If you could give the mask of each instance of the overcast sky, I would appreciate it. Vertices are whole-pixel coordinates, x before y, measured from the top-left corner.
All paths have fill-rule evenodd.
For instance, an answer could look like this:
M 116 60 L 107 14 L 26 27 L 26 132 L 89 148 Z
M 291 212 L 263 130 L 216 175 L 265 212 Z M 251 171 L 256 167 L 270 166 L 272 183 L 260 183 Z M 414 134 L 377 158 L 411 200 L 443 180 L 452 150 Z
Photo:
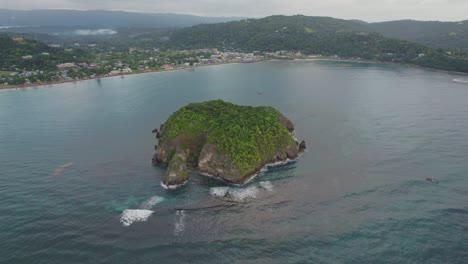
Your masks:
M 468 0 L 0 0 L 0 8 L 17 9 L 56 9 L 60 8 L 71 9 L 94 9 L 117 10 L 165 13 L 180 13 L 207 16 L 228 16 L 261 17 L 276 14 L 283 14 L 287 15 L 300 14 L 316 16 L 329 16 L 346 19 L 359 19 L 372 22 L 377 21 L 404 19 L 429 20 L 458 21 L 468 19 Z

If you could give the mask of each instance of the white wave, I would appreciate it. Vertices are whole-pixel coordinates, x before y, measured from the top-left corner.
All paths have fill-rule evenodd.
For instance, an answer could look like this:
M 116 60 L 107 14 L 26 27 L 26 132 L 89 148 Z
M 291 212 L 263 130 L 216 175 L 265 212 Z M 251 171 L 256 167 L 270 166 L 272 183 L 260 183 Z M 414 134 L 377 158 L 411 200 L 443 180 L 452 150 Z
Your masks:
M 257 198 L 256 197 L 259 189 L 255 186 L 248 186 L 250 187 L 242 188 L 230 188 L 228 192 L 227 196 L 231 198 L 235 201 L 243 201 L 247 199 Z
M 258 186 L 254 185 L 246 187 L 214 187 L 210 188 L 210 194 L 217 198 L 224 198 L 235 201 L 240 202 L 250 199 L 256 198 L 258 193 L 263 190 L 269 192 L 273 191 L 273 184 L 269 181 L 263 181 L 259 182 Z
M 222 198 L 223 197 L 225 197 L 229 190 L 229 187 L 212 187 L 210 190 L 210 194 L 214 196 Z
M 258 173 L 254 174 L 247 180 L 244 183 L 240 184 L 230 183 L 224 180 L 223 178 L 216 176 L 203 172 L 198 172 L 202 175 L 207 177 L 212 178 L 228 183 L 232 186 L 235 186 L 240 187 L 245 186 L 251 182 L 256 178 L 266 173 L 270 167 L 282 166 L 285 165 L 296 162 L 302 156 L 303 152 L 299 153 L 298 157 L 294 159 L 290 159 L 288 158 L 285 160 L 272 163 L 269 163 L 262 167 Z M 167 189 L 171 187 L 165 186 L 162 182 L 161 185 L 162 186 Z
M 295 159 L 290 159 L 288 158 L 284 161 L 279 161 L 274 163 L 270 163 L 265 166 L 266 167 L 273 167 L 286 165 L 293 162 L 297 161 L 299 157 Z
M 463 78 L 459 78 L 457 79 L 453 79 L 454 82 L 464 83 L 468 83 L 468 79 Z
M 273 167 L 286 165 L 297 161 L 303 153 L 300 153 L 298 157 L 295 159 L 291 159 L 287 158 L 285 161 L 281 161 L 273 163 L 266 164 L 260 171 L 260 172 L 254 175 L 247 180 L 244 184 L 244 185 L 249 183 L 256 178 L 266 173 L 270 167 Z
M 129 226 L 135 222 L 142 222 L 147 220 L 154 212 L 150 210 L 134 209 L 127 209 L 122 212 L 122 213 L 120 221 L 123 225 L 128 227 Z
M 161 181 L 160 184 L 164 189 L 169 190 L 174 190 L 179 188 L 183 186 L 188 183 L 188 180 L 183 183 L 179 185 L 169 185 L 163 184 L 165 183 Z
M 152 197 L 144 201 L 140 206 L 141 209 L 145 209 L 147 210 L 151 209 L 157 204 L 163 201 L 164 199 L 163 197 L 155 196 Z
M 272 190 L 273 192 L 273 186 L 271 182 L 269 181 L 261 181 L 263 182 L 259 182 L 260 187 L 266 190 L 271 192 Z
M 177 211 L 176 212 L 176 218 L 174 228 L 174 235 L 178 236 L 182 234 L 184 232 L 185 228 L 185 217 L 186 219 L 185 211 L 183 210 L 179 210 Z

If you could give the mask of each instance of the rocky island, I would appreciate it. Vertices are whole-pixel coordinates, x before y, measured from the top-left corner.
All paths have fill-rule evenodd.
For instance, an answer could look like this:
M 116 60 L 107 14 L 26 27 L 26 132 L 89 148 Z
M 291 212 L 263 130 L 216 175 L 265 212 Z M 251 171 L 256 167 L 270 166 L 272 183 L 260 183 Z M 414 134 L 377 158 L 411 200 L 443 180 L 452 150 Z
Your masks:
M 188 170 L 197 168 L 201 174 L 219 178 L 229 183 L 242 184 L 260 172 L 266 165 L 296 159 L 301 152 L 306 148 L 304 140 L 300 143 L 294 139 L 294 126 L 292 122 L 275 109 L 271 107 L 263 107 L 242 106 L 219 100 L 198 103 L 192 103 L 183 107 L 171 115 L 166 122 L 158 129 L 152 130 L 158 140 L 153 160 L 156 164 L 167 165 L 167 171 L 162 183 L 168 187 L 180 185 L 188 181 Z

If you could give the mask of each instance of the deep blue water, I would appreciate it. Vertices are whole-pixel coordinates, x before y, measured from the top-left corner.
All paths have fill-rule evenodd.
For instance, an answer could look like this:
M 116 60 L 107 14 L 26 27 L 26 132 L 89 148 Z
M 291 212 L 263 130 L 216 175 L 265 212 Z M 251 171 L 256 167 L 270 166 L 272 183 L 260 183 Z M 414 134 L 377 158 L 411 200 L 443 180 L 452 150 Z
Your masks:
M 181 71 L 139 75 L 57 85 L 32 89 L 0 91 L 0 263 L 468 263 L 468 83 L 452 81 L 462 76 L 401 66 L 321 61 L 312 62 L 292 61 L 229 65 L 199 68 L 194 71 Z M 164 170 L 150 164 L 155 140 L 150 131 L 180 107 L 188 103 L 219 98 L 243 105 L 270 105 L 280 110 L 295 123 L 297 137 L 306 140 L 309 150 L 295 163 L 272 169 L 243 188 L 229 187 L 235 199 L 218 198 L 216 193 L 225 191 L 223 183 L 191 173 L 189 184 L 175 191 L 164 190 L 160 185 Z M 142 208 L 155 211 L 147 220 L 124 226 L 120 221 L 124 210 Z M 425 181 L 426 176 L 436 178 L 441 183 L 435 184 Z

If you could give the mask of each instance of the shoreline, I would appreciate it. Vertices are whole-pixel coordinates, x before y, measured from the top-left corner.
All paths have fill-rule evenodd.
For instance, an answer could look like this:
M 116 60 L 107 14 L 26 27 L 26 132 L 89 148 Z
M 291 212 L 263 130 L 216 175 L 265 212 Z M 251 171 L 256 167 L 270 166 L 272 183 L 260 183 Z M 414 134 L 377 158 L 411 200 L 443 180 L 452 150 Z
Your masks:
M 411 68 L 415 68 L 422 69 L 435 72 L 446 73 L 455 74 L 463 76 L 468 76 L 468 72 L 461 72 L 444 70 L 427 67 L 417 65 L 413 64 L 403 63 L 394 62 L 380 61 L 365 60 L 347 59 L 341 59 L 319 58 L 310 58 L 308 59 L 292 59 L 292 61 L 326 61 L 347 62 L 354 62 L 368 64 L 381 64 L 386 65 L 405 66 Z
M 246 180 L 242 183 L 236 183 L 228 181 L 220 177 L 203 172 L 199 171 L 198 172 L 199 175 L 217 180 L 231 186 L 236 187 L 243 187 L 247 185 L 255 179 L 262 176 L 263 175 L 268 171 L 268 168 L 273 167 L 277 167 L 286 165 L 297 162 L 299 157 L 297 158 L 292 160 L 288 158 L 285 160 L 272 163 L 265 164 L 262 168 L 246 178 Z M 176 185 L 179 186 L 181 185 Z
M 37 83 L 26 84 L 18 85 L 0 85 L 0 90 L 12 90 L 32 88 L 37 88 L 49 86 L 53 86 L 59 84 L 72 83 L 76 83 L 86 81 L 96 80 L 120 77 L 144 74 L 150 74 L 168 72 L 186 70 L 194 70 L 197 68 L 234 64 L 246 64 L 263 62 L 274 61 L 323 61 L 346 62 L 353 62 L 369 64 L 376 64 L 404 66 L 432 71 L 436 72 L 445 73 L 455 74 L 463 76 L 468 76 L 468 73 L 452 71 L 442 70 L 421 66 L 411 64 L 390 62 L 378 61 L 363 60 L 347 59 L 338 59 L 322 57 L 323 58 L 317 57 L 319 58 L 302 58 L 274 59 L 265 59 L 257 61 L 249 62 L 226 62 L 210 64 L 206 64 L 189 67 L 169 69 L 167 70 L 154 70 L 142 72 L 126 73 L 119 74 L 108 76 L 102 76 L 90 78 L 85 78 L 77 80 L 66 80 Z
M 211 64 L 206 64 L 189 67 L 169 69 L 167 70 L 162 69 L 160 70 L 154 70 L 142 72 L 125 73 L 108 76 L 101 76 L 90 78 L 85 78 L 77 80 L 66 80 L 46 82 L 40 83 L 36 83 L 17 85 L 0 85 L 0 90 L 24 89 L 31 88 L 37 88 L 56 85 L 58 84 L 73 83 L 96 80 L 112 78 L 128 76 L 145 74 L 149 74 L 167 72 L 186 70 L 194 70 L 198 68 L 213 66 L 225 65 L 230 64 L 249 63 L 253 63 L 260 62 L 268 60 L 260 60 L 262 61 L 248 62 L 227 62 Z
M 297 157 L 293 159 L 287 158 L 284 160 L 277 161 L 275 162 L 267 163 L 259 169 L 258 169 L 251 174 L 247 176 L 245 180 L 241 183 L 236 183 L 228 181 L 220 177 L 203 172 L 197 170 L 199 175 L 210 178 L 215 179 L 231 186 L 236 187 L 242 187 L 247 185 L 255 179 L 260 177 L 263 176 L 267 171 L 268 173 L 269 168 L 283 166 L 298 162 L 299 158 L 308 150 L 304 150 L 303 152 L 299 153 Z

